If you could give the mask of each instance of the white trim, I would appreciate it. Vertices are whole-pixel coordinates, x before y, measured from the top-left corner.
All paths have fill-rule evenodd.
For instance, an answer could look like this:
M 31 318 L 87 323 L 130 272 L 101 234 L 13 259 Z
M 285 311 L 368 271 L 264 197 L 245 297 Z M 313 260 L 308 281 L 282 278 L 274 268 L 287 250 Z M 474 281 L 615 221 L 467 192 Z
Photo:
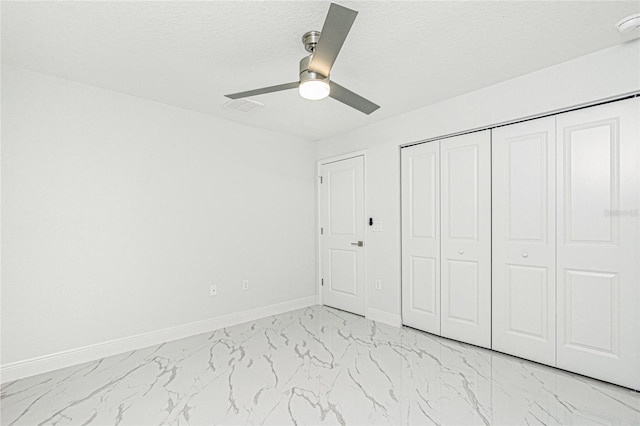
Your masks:
M 318 177 L 322 176 L 322 166 L 327 164 L 345 160 L 361 156 L 363 157 L 363 173 L 364 221 L 365 225 L 364 248 L 364 256 L 365 260 L 364 273 L 365 286 L 364 284 L 365 313 L 368 312 L 369 302 L 370 258 L 370 251 L 368 248 L 368 242 L 371 241 L 370 236 L 370 231 L 367 220 L 369 210 L 368 206 L 367 187 L 367 177 L 368 173 L 367 164 L 367 149 L 364 149 L 322 159 L 318 160 L 316 168 Z M 321 281 L 322 279 L 322 241 L 320 233 L 321 223 L 322 192 L 320 180 L 319 178 L 316 185 L 317 197 L 316 220 L 316 240 L 317 260 L 316 265 L 318 296 L 318 304 L 324 305 Z
M 366 157 L 367 149 L 363 150 L 360 150 L 347 153 L 322 159 L 318 161 L 318 166 L 348 159 L 360 156 Z
M 321 214 L 322 196 L 321 179 L 323 179 L 322 174 L 322 165 L 320 161 L 317 161 L 316 170 L 318 178 L 316 182 L 316 207 L 315 211 L 316 217 L 316 243 L 315 247 L 316 251 L 316 275 L 317 281 L 316 285 L 318 293 L 318 303 L 323 306 L 323 297 L 321 279 L 322 281 L 322 263 L 321 261 L 322 253 L 321 222 Z
M 402 216 L 403 212 L 402 207 L 403 203 L 402 196 L 402 147 L 399 145 L 397 152 L 397 158 L 398 172 L 396 175 L 397 180 L 396 183 L 399 193 L 397 208 L 399 213 L 397 243 L 398 241 L 399 252 L 397 276 L 399 277 L 398 292 L 397 312 L 399 312 L 398 316 L 399 326 L 402 327 L 403 323 L 403 267 L 402 269 L 403 261 L 403 242 L 402 237 L 403 233 L 402 226 Z
M 400 148 L 407 148 L 411 146 L 435 141 L 462 135 L 506 126 L 516 124 L 523 122 L 561 114 L 604 104 L 633 98 L 640 97 L 640 91 L 633 91 L 617 95 L 611 96 L 592 101 L 572 105 L 567 107 L 559 108 L 541 113 L 531 115 L 483 126 L 460 131 L 422 140 L 400 144 Z
M 386 324 L 395 327 L 402 327 L 402 320 L 400 315 L 390 313 L 372 308 L 369 308 L 367 312 L 366 318 L 370 320 Z
M 170 341 L 180 339 L 247 322 L 318 304 L 318 297 L 316 295 L 307 297 L 204 320 L 149 332 L 78 348 L 6 364 L 0 367 L 0 381 L 3 383 L 87 362 L 122 353 L 160 344 Z

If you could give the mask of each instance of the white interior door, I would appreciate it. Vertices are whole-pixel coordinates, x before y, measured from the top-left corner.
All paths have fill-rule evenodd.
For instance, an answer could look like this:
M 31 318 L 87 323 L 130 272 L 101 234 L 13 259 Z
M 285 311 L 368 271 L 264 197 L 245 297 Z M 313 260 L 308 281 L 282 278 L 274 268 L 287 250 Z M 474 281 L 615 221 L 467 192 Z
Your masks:
M 403 324 L 435 334 L 440 334 L 440 223 L 439 141 L 417 145 L 402 149 L 402 314 Z
M 555 261 L 555 117 L 548 117 L 498 128 L 492 131 L 492 301 L 492 348 L 496 350 L 550 365 L 555 365 L 556 348 L 555 317 L 556 312 Z
M 490 348 L 491 343 L 491 149 L 490 130 L 443 139 L 440 147 L 441 167 L 441 335 L 485 347 Z
M 322 182 L 321 187 L 321 223 L 322 233 L 321 237 L 322 297 L 323 304 L 365 316 L 364 245 L 365 222 L 364 213 L 364 158 L 360 156 L 321 165 Z
M 640 389 L 640 278 L 638 269 L 640 236 L 639 229 L 640 166 L 639 161 L 640 127 L 640 101 L 636 98 L 563 114 L 557 116 L 557 270 L 558 330 L 557 365 L 562 368 L 623 385 Z

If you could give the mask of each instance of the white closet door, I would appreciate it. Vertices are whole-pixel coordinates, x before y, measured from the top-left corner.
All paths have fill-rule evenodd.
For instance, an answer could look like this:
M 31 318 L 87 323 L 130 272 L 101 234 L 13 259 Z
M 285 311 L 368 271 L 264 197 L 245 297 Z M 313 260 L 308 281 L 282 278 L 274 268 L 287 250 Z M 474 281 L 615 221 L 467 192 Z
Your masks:
M 440 193 L 439 170 L 439 141 L 402 148 L 402 316 L 404 324 L 435 334 L 440 334 L 440 257 L 439 222 L 440 210 L 439 199 Z
M 638 216 L 640 189 L 639 155 L 640 133 L 640 106 L 638 98 L 562 114 L 557 117 L 557 238 L 558 332 L 557 365 L 562 368 L 640 390 L 640 278 L 638 270 L 640 237 Z
M 441 332 L 443 336 L 489 348 L 491 344 L 491 160 L 490 131 L 487 130 L 441 140 Z
M 556 347 L 555 318 L 556 311 L 555 262 L 555 117 L 549 117 L 494 129 L 492 133 L 492 265 L 492 345 L 493 349 L 550 365 L 555 365 Z

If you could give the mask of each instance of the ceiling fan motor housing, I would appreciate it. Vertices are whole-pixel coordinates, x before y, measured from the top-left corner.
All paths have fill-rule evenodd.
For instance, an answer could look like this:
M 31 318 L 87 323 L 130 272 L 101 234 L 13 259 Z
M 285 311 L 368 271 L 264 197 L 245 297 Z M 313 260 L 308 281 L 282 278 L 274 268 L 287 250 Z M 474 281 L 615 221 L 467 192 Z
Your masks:
M 313 72 L 308 70 L 309 63 L 313 55 L 309 55 L 301 59 L 299 68 L 300 72 L 299 74 L 300 78 L 300 83 L 310 80 L 319 80 L 329 82 L 329 76 L 325 76 L 318 73 Z

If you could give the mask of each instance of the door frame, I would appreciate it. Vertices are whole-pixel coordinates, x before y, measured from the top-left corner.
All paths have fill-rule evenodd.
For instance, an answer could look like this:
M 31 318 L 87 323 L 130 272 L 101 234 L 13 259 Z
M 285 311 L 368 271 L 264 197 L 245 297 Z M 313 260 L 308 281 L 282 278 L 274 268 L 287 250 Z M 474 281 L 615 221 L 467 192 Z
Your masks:
M 322 241 L 320 231 L 321 226 L 320 223 L 322 203 L 321 197 L 322 193 L 320 179 L 322 166 L 327 164 L 358 157 L 363 157 L 363 190 L 364 204 L 363 208 L 364 214 L 363 220 L 365 224 L 364 245 L 364 291 L 365 317 L 369 318 L 369 293 L 370 263 L 368 245 L 370 230 L 366 220 L 368 211 L 367 182 L 367 150 L 365 149 L 325 158 L 318 160 L 316 166 L 316 266 L 316 286 L 318 290 L 318 304 L 324 305 L 323 298 L 321 281 L 322 277 Z

